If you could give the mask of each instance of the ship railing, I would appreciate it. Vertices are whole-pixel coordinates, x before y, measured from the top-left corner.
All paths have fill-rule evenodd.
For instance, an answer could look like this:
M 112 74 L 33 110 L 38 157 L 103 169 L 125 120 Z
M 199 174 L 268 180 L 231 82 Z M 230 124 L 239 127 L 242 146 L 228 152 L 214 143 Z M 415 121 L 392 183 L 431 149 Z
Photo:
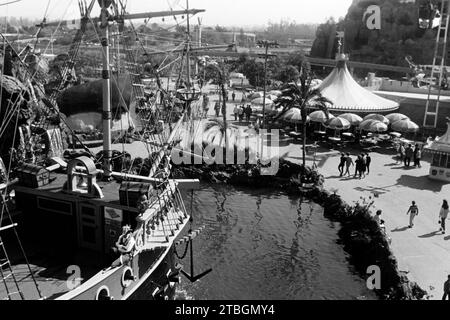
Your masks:
M 138 225 L 136 232 L 135 237 L 142 237 L 142 244 L 145 246 L 147 242 L 146 232 L 149 223 L 151 223 L 154 218 L 157 217 L 158 213 L 166 207 L 171 204 L 171 200 L 172 196 L 175 192 L 177 190 L 175 181 L 170 181 L 165 185 L 166 187 L 164 191 L 158 195 L 158 199 L 156 199 L 151 203 L 146 211 L 141 215 L 137 217 Z

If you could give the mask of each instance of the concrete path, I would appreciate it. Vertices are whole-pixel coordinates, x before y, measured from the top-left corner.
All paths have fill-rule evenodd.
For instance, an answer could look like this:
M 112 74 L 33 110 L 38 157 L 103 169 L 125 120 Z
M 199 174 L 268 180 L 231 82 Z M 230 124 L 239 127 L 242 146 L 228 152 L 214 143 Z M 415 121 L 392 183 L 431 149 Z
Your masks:
M 353 204 L 362 197 L 368 199 L 372 197 L 374 204 L 373 212 L 379 209 L 383 210 L 382 217 L 385 222 L 387 233 L 392 240 L 391 247 L 398 261 L 399 269 L 408 273 L 408 278 L 416 282 L 429 293 L 431 299 L 441 299 L 443 292 L 443 284 L 450 272 L 450 229 L 443 235 L 438 230 L 439 211 L 444 198 L 450 200 L 450 184 L 435 181 L 428 178 L 430 165 L 428 161 L 422 161 L 422 168 L 414 168 L 406 169 L 402 164 L 397 164 L 394 155 L 371 153 L 372 161 L 370 172 L 364 179 L 346 178 L 341 178 L 338 173 L 339 151 L 323 151 L 317 153 L 319 172 L 325 176 L 325 189 L 338 193 L 348 204 Z M 406 213 L 413 199 L 418 204 L 420 214 L 416 217 L 414 228 L 408 229 L 409 217 Z M 301 146 L 290 145 L 286 158 L 297 162 L 301 160 Z M 350 152 L 354 159 L 358 152 Z M 308 165 L 313 163 L 308 155 Z

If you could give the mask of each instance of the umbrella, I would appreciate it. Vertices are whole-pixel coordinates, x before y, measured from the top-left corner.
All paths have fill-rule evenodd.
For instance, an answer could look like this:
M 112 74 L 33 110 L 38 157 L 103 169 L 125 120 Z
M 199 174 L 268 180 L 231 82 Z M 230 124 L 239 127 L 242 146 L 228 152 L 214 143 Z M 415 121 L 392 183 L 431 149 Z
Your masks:
M 405 119 L 409 119 L 410 118 L 405 115 L 400 113 L 390 113 L 392 114 L 388 114 L 386 117 L 390 122 L 392 124 L 397 121 Z
M 258 105 L 263 105 L 264 101 L 263 103 L 264 98 L 262 97 L 254 99 L 250 102 L 253 104 Z M 265 98 L 265 105 L 271 105 L 275 103 L 270 99 L 266 98 Z
M 363 118 L 365 119 L 362 120 L 376 120 L 381 122 L 387 125 L 389 125 L 390 122 L 389 121 L 387 118 L 380 114 L 370 114 Z
M 277 97 L 279 96 L 271 94 L 267 94 L 266 96 L 266 100 L 267 98 L 273 101 L 279 98 Z
M 343 118 L 338 117 L 334 117 L 336 118 L 331 119 L 326 125 L 328 128 L 336 130 L 344 130 L 349 129 L 351 125 L 349 121 Z
M 247 97 L 251 100 L 259 98 L 262 98 L 264 94 L 263 92 L 256 92 L 251 94 Z
M 363 121 L 359 126 L 360 129 L 365 131 L 374 132 L 383 132 L 387 131 L 388 128 L 386 124 L 380 121 L 372 119 L 368 119 L 368 120 Z
M 289 110 L 282 116 L 283 120 L 294 123 L 298 123 L 302 121 L 301 110 L 297 108 L 293 108 Z M 306 121 L 310 121 L 310 117 L 309 119 L 308 115 Z
M 345 119 L 350 122 L 350 124 L 354 126 L 358 126 L 362 121 L 363 123 L 363 119 L 359 116 L 355 114 L 351 113 L 346 113 L 338 116 L 341 118 Z
M 391 126 L 393 130 L 401 132 L 416 132 L 419 130 L 419 126 L 415 123 L 410 120 L 410 119 L 407 118 L 405 119 L 394 122 Z
M 283 120 L 293 123 L 295 123 L 295 131 L 297 131 L 297 124 L 301 122 L 302 122 L 301 110 L 298 108 L 293 108 L 289 110 L 288 110 L 283 117 Z M 306 122 L 309 122 L 310 120 L 310 119 L 307 115 Z
M 321 110 L 311 112 L 309 116 L 312 122 L 318 122 L 323 124 L 327 122 L 327 118 L 325 112 Z M 335 118 L 334 117 L 334 116 L 330 114 L 329 115 L 329 119 Z
M 269 94 L 277 96 L 277 97 L 281 95 L 283 93 L 279 90 L 273 90 L 269 92 Z

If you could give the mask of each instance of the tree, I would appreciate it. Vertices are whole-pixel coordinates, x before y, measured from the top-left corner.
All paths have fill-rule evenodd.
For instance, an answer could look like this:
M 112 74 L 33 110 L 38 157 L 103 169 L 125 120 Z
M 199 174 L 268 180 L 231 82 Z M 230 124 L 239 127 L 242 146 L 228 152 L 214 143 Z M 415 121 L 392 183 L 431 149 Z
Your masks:
M 226 151 L 232 147 L 235 151 L 234 157 L 236 157 L 236 151 L 238 147 L 236 143 L 236 138 L 235 141 L 231 146 L 230 144 L 230 140 L 239 135 L 239 131 L 236 126 L 227 124 L 226 121 L 219 119 L 210 119 L 206 124 L 204 130 L 205 133 L 208 133 L 207 139 L 206 143 L 215 144 L 223 150 L 223 159 L 227 158 L 226 157 Z
M 299 78 L 300 74 L 296 67 L 295 67 L 291 65 L 289 65 L 282 67 L 282 68 L 276 76 L 277 80 L 281 81 L 284 83 L 294 82 Z
M 311 87 L 312 77 L 308 67 L 305 62 L 300 75 L 300 83 L 292 82 L 284 86 L 282 90 L 282 94 L 278 99 L 276 103 L 277 107 L 283 107 L 282 111 L 276 119 L 280 118 L 288 111 L 293 108 L 297 108 L 301 110 L 303 133 L 303 148 L 302 152 L 303 160 L 303 166 L 306 166 L 306 128 L 307 112 L 310 107 L 318 108 L 324 111 L 328 116 L 327 103 L 331 103 L 327 98 L 323 97 L 320 91 Z

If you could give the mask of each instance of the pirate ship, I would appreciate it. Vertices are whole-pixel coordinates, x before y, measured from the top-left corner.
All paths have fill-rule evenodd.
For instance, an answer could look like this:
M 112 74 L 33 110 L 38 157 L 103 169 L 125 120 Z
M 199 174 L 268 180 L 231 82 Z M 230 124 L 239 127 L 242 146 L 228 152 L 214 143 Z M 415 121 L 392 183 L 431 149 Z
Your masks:
M 144 93 L 136 63 L 131 65 L 129 72 L 135 99 L 142 118 L 145 141 L 152 155 L 147 160 L 147 175 L 116 167 L 117 159 L 123 164 L 127 153 L 114 153 L 111 146 L 111 78 L 109 44 L 109 24 L 137 18 L 149 18 L 182 14 L 188 17 L 203 10 L 187 10 L 139 14 L 127 14 L 122 1 L 100 0 L 101 16 L 97 19 L 89 16 L 97 1 L 93 0 L 89 6 L 80 1 L 80 8 L 82 12 L 81 26 L 69 51 L 69 58 L 63 66 L 60 84 L 48 99 L 42 94 L 43 108 L 46 114 L 33 122 L 24 114 L 30 103 L 37 103 L 34 91 L 41 88 L 32 84 L 35 73 L 30 72 L 30 66 L 12 46 L 8 46 L 9 53 L 25 71 L 2 76 L 2 89 L 10 82 L 15 82 L 18 89 L 8 91 L 7 104 L 3 109 L 2 133 L 10 132 L 11 141 L 8 149 L 2 148 L 3 182 L 0 187 L 2 191 L 2 207 L 0 221 L 0 275 L 3 286 L 0 292 L 7 299 L 109 300 L 116 299 L 171 299 L 181 271 L 190 281 L 195 281 L 210 271 L 194 276 L 193 268 L 192 239 L 199 233 L 192 230 L 180 241 L 175 241 L 192 219 L 183 202 L 180 189 L 195 190 L 198 186 L 198 180 L 170 180 L 170 153 L 179 138 L 181 128 L 190 118 L 193 109 L 191 105 L 198 99 L 200 92 L 191 84 L 188 67 L 184 86 L 176 92 L 178 109 L 174 107 L 173 96 L 161 90 L 157 99 L 150 100 Z M 100 23 L 103 58 L 102 91 L 103 151 L 96 157 L 87 147 L 82 151 L 62 152 L 62 136 L 59 127 L 49 124 L 50 114 L 56 118 L 59 114 L 56 102 L 58 92 L 65 89 L 87 21 Z M 135 245 L 126 253 L 130 259 L 127 263 L 112 251 L 124 226 L 131 228 Z M 176 245 L 185 242 L 191 249 L 191 273 L 186 273 L 176 261 Z M 11 248 L 15 238 L 21 259 L 16 259 Z M 189 31 L 183 56 L 189 61 Z M 40 28 L 50 25 L 44 21 Z M 8 63 L 5 54 L 5 70 Z

